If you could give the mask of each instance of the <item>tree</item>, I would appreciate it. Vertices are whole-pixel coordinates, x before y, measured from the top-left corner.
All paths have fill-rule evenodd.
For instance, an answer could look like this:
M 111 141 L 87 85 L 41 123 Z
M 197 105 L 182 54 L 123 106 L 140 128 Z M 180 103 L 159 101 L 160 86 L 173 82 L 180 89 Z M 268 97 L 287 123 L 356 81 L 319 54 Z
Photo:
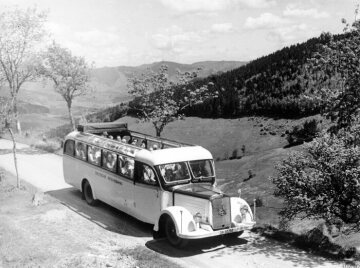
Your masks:
M 360 21 L 355 21 L 351 26 L 343 20 L 345 27 L 343 36 L 334 36 L 330 34 L 323 34 L 322 38 L 327 40 L 320 50 L 309 60 L 308 67 L 309 74 L 313 76 L 317 83 L 317 88 L 311 96 L 311 98 L 321 100 L 324 106 L 323 113 L 334 122 L 336 123 L 334 130 L 336 131 L 342 128 L 348 128 L 354 124 L 359 123 L 360 101 Z
M 138 112 L 138 116 L 145 121 L 150 121 L 153 125 L 156 132 L 156 136 L 160 136 L 165 126 L 171 122 L 182 117 L 183 117 L 182 111 L 186 108 L 203 102 L 208 99 L 217 97 L 217 92 L 212 92 L 209 88 L 213 83 L 197 88 L 192 82 L 197 76 L 198 71 L 182 73 L 178 70 L 176 82 L 170 81 L 168 75 L 168 67 L 165 65 L 161 65 L 158 72 L 148 71 L 147 73 L 143 73 L 138 77 L 132 77 L 128 79 L 128 87 L 129 93 L 133 95 L 136 99 L 130 104 L 130 108 Z
M 20 188 L 21 185 L 18 171 L 17 158 L 17 150 L 15 137 L 12 128 L 12 124 L 14 117 L 13 106 L 14 98 L 10 98 L 8 99 L 4 98 L 0 100 L 0 130 L 1 130 L 5 129 L 9 131 L 13 144 L 13 152 L 14 162 L 17 180 L 17 188 Z
M 75 131 L 75 123 L 72 112 L 72 105 L 74 98 L 84 95 L 92 90 L 90 83 L 90 67 L 83 57 L 73 56 L 70 50 L 62 47 L 54 42 L 48 49 L 44 56 L 42 64 L 39 68 L 40 74 L 54 82 L 55 91 L 59 93 L 63 97 L 66 102 L 69 114 L 70 124 Z
M 280 214 L 284 220 L 289 221 L 296 217 L 307 218 L 323 219 L 328 223 L 340 222 L 344 224 L 353 224 L 360 229 L 360 149 L 359 145 L 360 137 L 360 127 L 352 127 L 347 130 L 340 130 L 337 135 L 326 133 L 321 137 L 315 138 L 313 142 L 306 144 L 303 148 L 303 152 L 295 152 L 288 158 L 284 160 L 276 167 L 278 172 L 277 176 L 270 178 L 276 187 L 274 194 L 275 196 L 284 198 L 285 204 Z
M 17 127 L 20 131 L 20 124 L 18 120 L 17 99 L 19 91 L 25 82 L 33 80 L 37 75 L 35 66 L 39 58 L 39 47 L 46 34 L 44 27 L 44 23 L 46 19 L 46 13 L 42 12 L 38 12 L 36 8 L 29 8 L 25 10 L 16 9 L 0 13 L 0 71 L 9 88 L 12 100 L 13 110 Z

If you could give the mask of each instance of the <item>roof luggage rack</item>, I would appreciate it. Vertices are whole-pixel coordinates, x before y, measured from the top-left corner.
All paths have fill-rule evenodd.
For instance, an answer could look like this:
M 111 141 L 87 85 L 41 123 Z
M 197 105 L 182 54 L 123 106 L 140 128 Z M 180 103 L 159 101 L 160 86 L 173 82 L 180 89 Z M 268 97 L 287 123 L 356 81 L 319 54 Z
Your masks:
M 127 123 L 119 122 L 108 122 L 106 123 L 93 123 L 79 124 L 77 128 L 78 131 L 81 132 L 85 132 L 97 134 L 97 133 L 117 131 L 127 130 Z

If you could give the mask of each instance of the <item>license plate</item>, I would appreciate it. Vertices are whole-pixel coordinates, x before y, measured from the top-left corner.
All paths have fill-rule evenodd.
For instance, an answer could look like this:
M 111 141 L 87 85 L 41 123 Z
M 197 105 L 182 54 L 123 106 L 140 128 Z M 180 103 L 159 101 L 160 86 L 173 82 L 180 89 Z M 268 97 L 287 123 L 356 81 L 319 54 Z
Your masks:
M 237 227 L 235 228 L 220 230 L 220 234 L 227 234 L 235 232 L 241 231 L 242 228 L 241 227 Z

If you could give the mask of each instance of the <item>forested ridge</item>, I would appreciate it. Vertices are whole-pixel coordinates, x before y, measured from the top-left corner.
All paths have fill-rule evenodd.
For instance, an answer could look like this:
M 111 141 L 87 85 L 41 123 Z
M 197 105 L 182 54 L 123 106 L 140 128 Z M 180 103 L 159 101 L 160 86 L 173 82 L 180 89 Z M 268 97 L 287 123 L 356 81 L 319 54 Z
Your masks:
M 313 38 L 303 43 L 284 48 L 275 52 L 252 61 L 245 65 L 233 70 L 217 75 L 213 75 L 195 82 L 198 86 L 210 83 L 214 90 L 219 92 L 219 97 L 199 105 L 193 106 L 185 111 L 185 115 L 189 115 L 204 117 L 236 117 L 250 115 L 260 115 L 287 118 L 293 118 L 311 115 L 319 113 L 321 106 L 316 100 L 310 99 L 305 96 L 307 92 L 311 92 L 316 85 L 314 81 L 319 81 L 317 76 L 315 80 L 314 74 L 308 72 L 305 67 L 307 60 L 325 44 L 329 41 L 329 34 L 323 34 L 319 37 Z M 338 35 L 333 38 L 338 39 L 344 38 L 344 35 Z

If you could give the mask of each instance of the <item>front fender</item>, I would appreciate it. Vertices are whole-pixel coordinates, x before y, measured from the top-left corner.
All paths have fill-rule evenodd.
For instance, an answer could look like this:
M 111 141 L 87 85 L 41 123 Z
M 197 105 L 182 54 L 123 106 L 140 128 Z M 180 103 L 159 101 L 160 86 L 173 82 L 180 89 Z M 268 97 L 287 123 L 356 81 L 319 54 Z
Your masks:
M 254 221 L 253 216 L 251 209 L 249 205 L 244 199 L 237 197 L 231 197 L 231 208 L 232 222 L 241 223 L 249 223 Z M 241 208 L 245 209 L 241 213 Z
M 154 226 L 154 231 L 159 231 L 159 223 L 162 217 L 167 216 L 168 216 L 172 219 L 174 223 L 176 228 L 176 232 L 178 236 L 181 234 L 185 234 L 196 230 L 196 225 L 192 215 L 188 210 L 183 207 L 179 206 L 170 206 L 172 207 L 168 207 L 161 211 L 160 216 L 156 222 Z

